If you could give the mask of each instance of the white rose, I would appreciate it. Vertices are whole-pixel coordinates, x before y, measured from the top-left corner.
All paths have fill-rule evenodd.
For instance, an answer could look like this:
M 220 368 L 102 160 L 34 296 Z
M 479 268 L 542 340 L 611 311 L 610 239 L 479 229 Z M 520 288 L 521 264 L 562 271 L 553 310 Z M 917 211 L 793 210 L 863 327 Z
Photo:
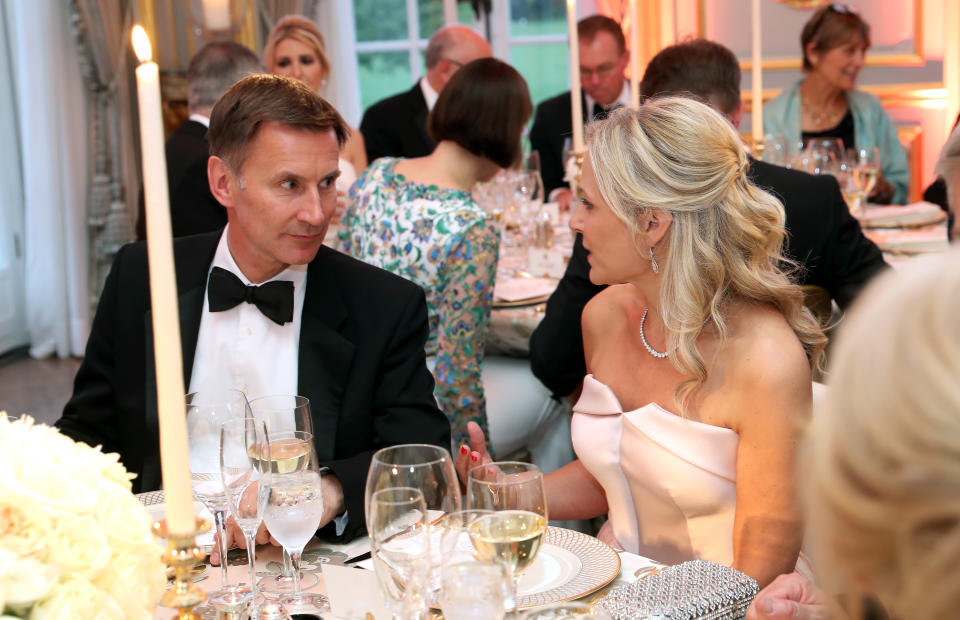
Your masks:
M 29 459 L 29 461 L 22 460 L 13 464 L 13 478 L 8 482 L 13 492 L 35 502 L 37 506 L 52 516 L 63 514 L 71 515 L 80 514 L 92 514 L 96 507 L 97 497 L 93 486 L 83 482 L 77 474 L 82 475 L 82 469 L 70 470 L 61 465 L 43 460 Z
M 50 561 L 61 567 L 65 573 L 91 577 L 105 565 L 110 558 L 110 551 L 105 534 L 96 520 L 90 517 L 67 517 L 58 520 L 49 542 Z
M 152 519 L 141 502 L 128 490 L 115 482 L 103 482 L 99 488 L 99 501 L 97 509 L 97 519 L 114 547 L 118 549 L 124 549 L 130 546 L 155 542 L 151 533 Z
M 117 603 L 108 595 L 95 587 L 87 580 L 80 578 L 73 578 L 54 588 L 50 595 L 35 605 L 32 609 L 29 616 L 29 620 L 57 620 L 69 618 L 97 620 L 120 620 L 124 618 L 123 611 Z
M 57 581 L 60 572 L 56 566 L 47 565 L 34 558 L 18 558 L 12 553 L 0 549 L 0 612 L 6 608 L 25 609 L 38 600 L 46 596 Z
M 4 488 L 0 482 L 0 549 L 6 549 L 22 556 L 42 555 L 47 543 L 47 538 L 53 526 L 52 521 L 46 512 L 35 508 L 31 502 L 4 492 Z
M 132 550 L 114 557 L 108 566 L 93 583 L 111 596 L 122 609 L 127 618 L 150 617 L 166 585 L 165 568 L 161 560 L 159 547 L 154 545 Z

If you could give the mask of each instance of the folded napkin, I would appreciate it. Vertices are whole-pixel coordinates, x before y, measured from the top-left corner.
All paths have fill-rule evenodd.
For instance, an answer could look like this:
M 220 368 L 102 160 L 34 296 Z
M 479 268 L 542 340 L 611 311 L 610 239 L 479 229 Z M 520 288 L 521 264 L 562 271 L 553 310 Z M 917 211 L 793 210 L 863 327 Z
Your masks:
M 859 220 L 864 227 L 886 227 L 915 226 L 935 223 L 944 218 L 944 212 L 939 206 L 928 202 L 923 201 L 902 206 L 867 206 L 861 213 L 855 213 L 855 217 Z
M 946 251 L 949 247 L 945 229 L 941 227 L 929 230 L 906 230 L 874 231 L 869 234 L 869 238 L 875 242 L 881 250 L 896 253 L 917 253 Z
M 553 292 L 557 285 L 557 280 L 546 278 L 525 278 L 524 277 L 495 282 L 494 297 L 497 300 L 510 302 L 546 296 Z

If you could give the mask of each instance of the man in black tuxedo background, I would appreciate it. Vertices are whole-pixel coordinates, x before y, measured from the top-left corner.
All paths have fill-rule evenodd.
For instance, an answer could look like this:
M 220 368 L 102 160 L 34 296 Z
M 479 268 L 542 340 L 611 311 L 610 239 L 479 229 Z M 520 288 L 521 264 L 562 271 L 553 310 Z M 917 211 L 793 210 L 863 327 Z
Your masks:
M 368 161 L 372 162 L 380 157 L 389 156 L 409 158 L 425 156 L 433 151 L 435 143 L 426 131 L 426 120 L 442 89 L 457 70 L 464 65 L 474 60 L 492 56 L 492 49 L 485 39 L 467 26 L 452 24 L 441 28 L 431 36 L 425 55 L 426 74 L 409 90 L 374 103 L 364 113 L 360 127 L 364 140 Z
M 224 230 L 174 240 L 185 386 L 191 391 L 231 388 L 244 390 L 250 398 L 274 393 L 299 394 L 309 397 L 318 458 L 332 473 L 323 477 L 325 536 L 339 540 L 350 539 L 364 528 L 364 485 L 373 451 L 402 442 L 450 446 L 449 422 L 436 406 L 433 378 L 425 364 L 424 346 L 428 332 L 424 291 L 408 281 L 322 246 L 325 231 L 335 210 L 339 152 L 349 129 L 333 107 L 298 81 L 280 76 L 254 75 L 239 81 L 212 109 L 208 174 L 212 193 L 227 210 L 229 222 Z M 118 454 L 128 470 L 136 474 L 135 491 L 154 490 L 160 485 L 158 430 L 146 244 L 134 242 L 119 250 L 105 285 L 72 395 L 57 425 L 67 436 Z
M 264 72 L 259 59 L 253 52 L 241 44 L 230 41 L 209 42 L 195 54 L 190 63 L 186 75 L 188 110 L 189 116 L 168 138 L 165 147 L 173 235 L 177 237 L 219 230 L 227 223 L 226 209 L 212 196 L 207 177 L 207 160 L 209 156 L 209 146 L 206 136 L 212 108 L 221 95 L 236 82 L 246 76 Z M 137 240 L 144 240 L 146 236 L 145 214 L 142 190 L 139 199 L 136 230 Z
M 829 175 L 815 176 L 751 159 L 748 175 L 753 182 L 782 201 L 786 216 L 787 241 L 783 253 L 798 264 L 797 283 L 816 285 L 825 289 L 841 308 L 846 308 L 869 279 L 886 267 L 879 249 L 863 235 L 858 223 L 850 214 L 835 179 Z M 581 238 L 577 235 L 572 256 L 563 278 L 547 304 L 545 316 L 533 334 L 530 342 L 531 366 L 535 375 L 558 397 L 576 394 L 585 373 L 585 366 L 580 318 L 584 305 L 603 288 L 589 281 L 590 268 Z M 643 99 L 663 95 L 677 95 L 697 98 L 723 113 L 734 126 L 739 126 L 742 113 L 739 64 L 732 51 L 717 43 L 700 39 L 663 48 L 647 65 L 640 87 Z
M 621 27 L 614 19 L 600 15 L 593 15 L 578 22 L 578 41 L 583 118 L 585 122 L 594 118 L 604 119 L 611 110 L 629 105 L 629 88 L 623 74 L 630 59 Z M 570 203 L 570 193 L 563 178 L 565 163 L 562 158 L 563 140 L 572 136 L 572 114 L 571 93 L 568 91 L 541 102 L 537 107 L 530 133 L 531 149 L 539 152 L 544 186 L 551 199 L 563 203 Z

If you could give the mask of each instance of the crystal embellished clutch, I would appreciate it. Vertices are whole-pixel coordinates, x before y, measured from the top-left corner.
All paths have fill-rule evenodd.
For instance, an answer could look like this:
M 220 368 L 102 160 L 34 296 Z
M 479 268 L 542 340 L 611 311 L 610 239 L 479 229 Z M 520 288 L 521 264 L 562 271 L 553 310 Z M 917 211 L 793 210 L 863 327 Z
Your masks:
M 669 567 L 658 573 L 613 590 L 596 604 L 616 620 L 641 619 L 686 620 L 734 620 L 742 618 L 759 589 L 755 580 L 741 572 L 724 565 L 700 560 L 696 560 Z

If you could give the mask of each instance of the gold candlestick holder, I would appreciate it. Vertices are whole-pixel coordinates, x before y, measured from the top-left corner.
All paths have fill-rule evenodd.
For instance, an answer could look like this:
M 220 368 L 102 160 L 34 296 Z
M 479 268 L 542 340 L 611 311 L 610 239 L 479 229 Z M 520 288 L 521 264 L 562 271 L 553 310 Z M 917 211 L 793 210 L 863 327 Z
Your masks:
M 153 534 L 168 541 L 161 559 L 175 570 L 173 586 L 164 593 L 160 600 L 160 606 L 177 609 L 176 620 L 201 620 L 201 615 L 195 613 L 191 610 L 206 599 L 206 593 L 192 582 L 191 568 L 197 563 L 203 560 L 206 554 L 196 544 L 196 537 L 210 530 L 211 524 L 207 520 L 196 518 L 195 531 L 182 534 L 169 533 L 166 520 L 155 522 L 152 527 Z

